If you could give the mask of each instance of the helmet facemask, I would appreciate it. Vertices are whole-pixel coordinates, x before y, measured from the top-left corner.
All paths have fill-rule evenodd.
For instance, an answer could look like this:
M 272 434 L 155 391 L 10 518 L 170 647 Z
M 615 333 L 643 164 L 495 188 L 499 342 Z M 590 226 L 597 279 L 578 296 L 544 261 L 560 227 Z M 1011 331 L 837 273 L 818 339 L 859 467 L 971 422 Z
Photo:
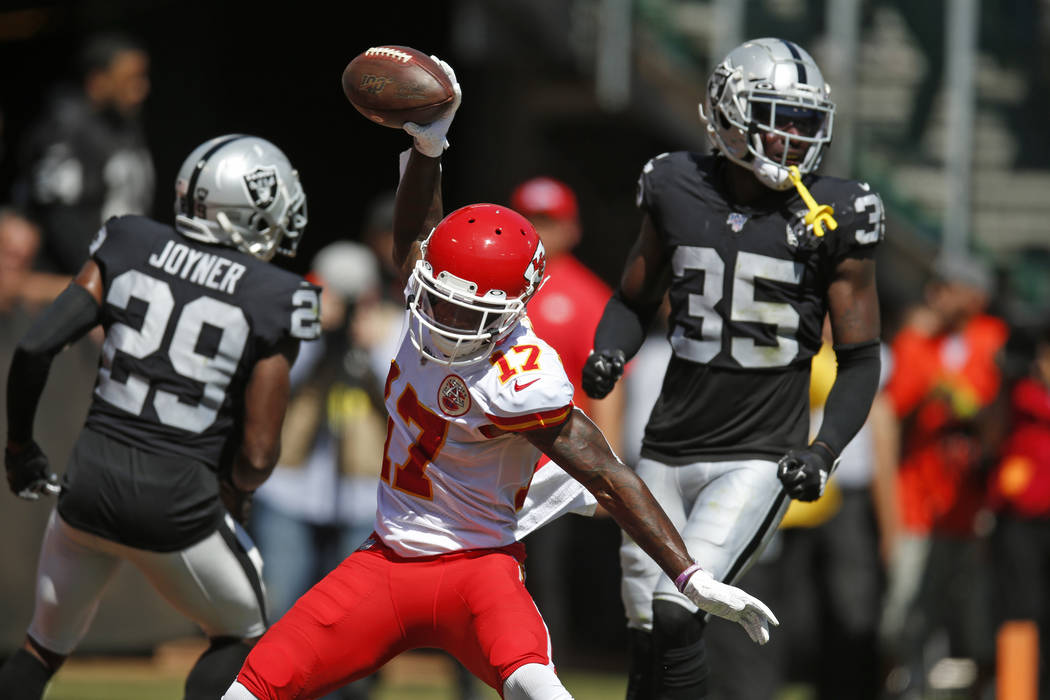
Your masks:
M 795 164 L 803 175 L 815 172 L 831 139 L 835 106 L 829 98 L 829 89 L 812 59 L 795 45 L 776 39 L 758 39 L 738 47 L 716 68 L 709 81 L 704 101 L 699 108 L 700 116 L 715 147 L 734 163 L 751 170 L 765 186 L 778 190 L 789 189 L 788 167 Z M 779 138 L 783 147 L 779 153 L 767 153 L 764 137 L 770 134 Z
M 268 262 L 276 252 L 294 258 L 302 233 L 307 221 L 306 199 L 297 177 L 294 182 L 295 192 L 290 193 L 285 183 L 278 183 L 281 191 L 273 204 L 267 207 L 251 206 L 226 207 L 215 211 L 215 222 L 232 246 Z
M 505 294 L 499 290 L 491 290 L 482 297 L 476 296 L 477 285 L 443 270 L 436 277 L 429 262 L 421 258 L 416 264 L 412 274 L 416 290 L 409 303 L 409 310 L 415 322 L 410 334 L 413 344 L 420 353 L 431 359 L 451 366 L 469 364 L 488 356 L 493 346 L 509 334 L 524 315 L 526 303 L 532 291 L 520 298 L 507 299 Z

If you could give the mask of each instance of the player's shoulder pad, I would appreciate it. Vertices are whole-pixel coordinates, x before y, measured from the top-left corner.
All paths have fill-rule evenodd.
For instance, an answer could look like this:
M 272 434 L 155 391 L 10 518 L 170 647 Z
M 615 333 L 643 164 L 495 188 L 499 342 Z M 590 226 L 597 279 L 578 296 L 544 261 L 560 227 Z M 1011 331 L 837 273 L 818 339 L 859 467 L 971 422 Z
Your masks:
M 530 331 L 516 333 L 499 345 L 473 383 L 472 393 L 479 406 L 496 425 L 505 430 L 521 431 L 555 425 L 565 420 L 571 410 L 574 389 L 566 374 L 558 354 L 545 342 Z
M 251 270 L 242 279 L 243 286 L 238 288 L 238 294 L 251 312 L 260 335 L 274 343 L 284 335 L 300 340 L 311 340 L 320 337 L 321 288 L 292 272 L 247 256 L 243 256 Z
M 846 247 L 866 247 L 876 245 L 883 240 L 885 233 L 885 215 L 883 203 L 878 193 L 867 182 L 824 176 L 816 176 L 810 187 L 810 191 L 819 204 L 828 204 L 832 206 L 838 227 L 834 232 L 834 236 Z
M 650 193 L 654 188 L 654 179 L 658 180 L 660 174 L 666 167 L 673 153 L 669 152 L 664 152 L 648 160 L 643 167 L 637 181 L 636 196 L 636 207 L 642 207 L 648 203 Z
M 94 257 L 105 249 L 106 253 L 117 251 L 129 252 L 129 249 L 149 249 L 157 237 L 167 237 L 172 231 L 170 227 L 143 216 L 135 215 L 124 215 L 107 219 L 97 231 L 89 246 L 89 256 Z
M 644 166 L 638 180 L 636 195 L 636 207 L 649 208 L 656 200 L 680 185 L 684 181 L 703 180 L 706 172 L 710 169 L 713 158 L 689 151 L 664 152 L 649 160 Z
M 133 267 L 148 256 L 150 251 L 159 248 L 159 241 L 172 238 L 176 235 L 172 227 L 140 215 L 126 215 L 107 219 L 97 231 L 88 248 L 88 254 L 99 266 L 107 280 L 127 269 Z

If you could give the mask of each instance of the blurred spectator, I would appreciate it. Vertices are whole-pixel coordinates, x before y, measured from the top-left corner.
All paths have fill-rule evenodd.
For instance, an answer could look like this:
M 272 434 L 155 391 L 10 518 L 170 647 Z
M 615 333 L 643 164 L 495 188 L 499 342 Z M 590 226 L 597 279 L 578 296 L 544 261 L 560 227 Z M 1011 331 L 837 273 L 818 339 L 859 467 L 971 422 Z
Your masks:
M 890 556 L 889 587 L 880 627 L 886 652 L 895 665 L 886 682 L 891 697 L 923 698 L 930 669 L 944 657 L 961 657 L 975 662 L 979 685 L 994 656 L 987 597 L 987 560 L 983 549 L 985 490 L 982 469 L 995 447 L 989 437 L 989 410 L 1000 390 L 999 356 L 1008 335 L 1005 322 L 986 313 L 993 282 L 991 272 L 975 257 L 938 258 L 925 294 L 925 303 L 916 308 L 892 343 L 893 371 L 886 390 L 900 424 L 901 452 L 898 475 L 901 532 Z
M 1026 374 L 1013 384 L 1009 397 L 1010 421 L 1000 458 L 990 478 L 991 503 L 997 514 L 992 542 L 998 622 L 1031 621 L 1037 624 L 1039 644 L 1039 685 L 1041 698 L 1050 698 L 1050 528 L 1050 325 L 1039 331 L 1028 351 L 1029 360 Z
M 528 218 L 537 231 L 546 253 L 546 279 L 529 303 L 528 316 L 537 335 L 549 343 L 559 354 L 568 377 L 575 387 L 573 402 L 589 416 L 603 432 L 615 453 L 622 454 L 624 391 L 618 388 L 600 402 L 592 399 L 581 390 L 582 370 L 591 348 L 594 333 L 612 291 L 602 280 L 571 253 L 582 238 L 577 197 L 567 184 L 551 177 L 541 176 L 522 181 L 512 192 L 509 205 Z M 572 547 L 574 529 L 595 527 L 595 523 L 574 518 L 561 518 L 531 534 L 525 540 L 529 554 L 526 583 L 545 619 L 555 648 L 570 650 L 573 616 L 570 612 L 571 577 L 565 575 L 582 555 Z M 540 463 L 548 461 L 546 456 L 541 456 Z
M 355 332 L 360 344 L 370 349 L 376 376 L 385 377 L 389 367 L 390 359 L 396 352 L 398 344 L 398 332 L 403 322 L 404 306 L 404 294 L 400 282 L 400 272 L 395 265 L 393 255 L 393 219 L 395 191 L 387 191 L 379 195 L 370 203 L 364 225 L 362 240 L 372 251 L 378 265 L 377 301 L 358 310 Z
M 623 392 L 615 389 L 601 401 L 592 399 L 579 389 L 584 364 L 592 348 L 593 332 L 613 291 L 600 278 L 571 253 L 582 238 L 576 195 L 568 185 L 549 177 L 535 177 L 520 184 L 511 195 L 510 206 L 527 217 L 537 230 L 545 249 L 547 278 L 530 302 L 528 315 L 538 335 L 552 345 L 560 355 L 568 376 L 577 389 L 572 401 L 592 418 L 605 435 L 613 449 L 619 453 L 622 445 Z
M 74 274 L 88 258 L 88 244 L 102 223 L 111 216 L 126 214 L 150 214 L 154 196 L 154 168 L 139 119 L 139 111 L 150 90 L 148 52 L 132 38 L 116 35 L 100 35 L 89 38 L 77 56 L 76 67 L 78 82 L 75 86 L 58 85 L 44 114 L 22 142 L 13 197 L 15 204 L 40 227 L 44 238 L 39 268 L 65 274 Z
M 56 298 L 71 280 L 71 276 L 36 272 L 32 268 L 40 243 L 40 231 L 34 224 L 11 209 L 0 208 L 0 315 L 7 315 L 19 306 L 24 306 L 29 313 L 33 313 Z
M 269 480 L 257 491 L 250 528 L 266 563 L 264 573 L 272 620 L 282 616 L 304 592 L 340 563 L 371 533 L 374 524 L 378 476 L 386 430 L 381 378 L 374 373 L 368 348 L 361 345 L 355 331 L 358 314 L 378 300 L 379 272 L 377 261 L 366 245 L 339 241 L 322 248 L 312 262 L 310 278 L 322 287 L 322 337 L 303 344 L 291 374 L 293 390 L 282 431 L 280 460 Z M 372 678 L 350 684 L 332 698 L 367 698 Z
M 379 290 L 382 299 L 396 302 L 398 307 L 398 318 L 400 323 L 403 299 L 403 290 L 400 284 L 400 272 L 394 263 L 393 250 L 393 216 L 396 191 L 391 190 L 379 194 L 371 202 L 365 219 L 362 240 L 373 252 L 379 263 L 380 286 Z

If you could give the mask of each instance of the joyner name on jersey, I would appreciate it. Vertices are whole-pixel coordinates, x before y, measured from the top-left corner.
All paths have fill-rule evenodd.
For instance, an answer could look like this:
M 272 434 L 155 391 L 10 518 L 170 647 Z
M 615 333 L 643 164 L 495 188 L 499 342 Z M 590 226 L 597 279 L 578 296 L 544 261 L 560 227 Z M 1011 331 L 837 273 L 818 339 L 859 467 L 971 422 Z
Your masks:
M 218 255 L 206 253 L 170 239 L 159 254 L 153 253 L 148 260 L 149 264 L 168 273 L 209 288 L 229 294 L 234 294 L 236 284 L 246 270 L 245 266 Z

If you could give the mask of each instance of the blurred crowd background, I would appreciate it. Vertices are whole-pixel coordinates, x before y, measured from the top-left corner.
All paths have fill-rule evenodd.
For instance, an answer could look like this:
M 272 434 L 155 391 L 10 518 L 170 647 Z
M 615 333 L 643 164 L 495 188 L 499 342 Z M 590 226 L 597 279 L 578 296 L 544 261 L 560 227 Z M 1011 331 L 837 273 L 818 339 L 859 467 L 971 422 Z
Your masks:
M 885 346 L 884 385 L 870 424 L 822 511 L 797 513 L 745 586 L 766 599 L 785 623 L 762 661 L 712 639 L 714 657 L 764 671 L 771 683 L 818 678 L 819 660 L 865 658 L 868 667 L 849 671 L 903 697 L 921 678 L 947 688 L 989 688 L 995 675 L 997 644 L 1025 643 L 1030 626 L 1000 635 L 1004 621 L 1043 624 L 1050 613 L 1050 144 L 1050 2 L 1043 0 L 475 0 L 359 6 L 153 0 L 4 3 L 0 9 L 0 376 L 34 314 L 79 266 L 72 229 L 98 227 L 100 214 L 136 212 L 171 220 L 174 172 L 193 146 L 217 134 L 244 131 L 278 143 L 298 168 L 309 200 L 309 224 L 297 258 L 281 264 L 302 273 L 362 281 L 333 291 L 345 306 L 330 324 L 341 335 L 300 372 L 300 403 L 324 405 L 330 436 L 308 445 L 276 477 L 294 493 L 297 464 L 341 463 L 342 488 L 305 478 L 298 505 L 274 492 L 261 505 L 292 519 L 322 512 L 303 535 L 325 552 L 316 562 L 289 563 L 321 574 L 368 520 L 368 469 L 332 445 L 331 438 L 374 450 L 375 375 L 382 377 L 389 340 L 388 311 L 399 293 L 382 263 L 399 151 L 411 144 L 406 134 L 369 123 L 348 104 L 338 84 L 345 63 L 371 45 L 405 44 L 437 55 L 453 64 L 465 92 L 446 156 L 445 199 L 449 208 L 474 201 L 509 202 L 516 185 L 538 174 L 556 178 L 574 193 L 573 215 L 581 231 L 572 254 L 611 287 L 641 222 L 634 203 L 635 181 L 645 161 L 664 150 L 708 150 L 696 111 L 713 63 L 746 38 L 777 35 L 805 46 L 823 69 L 837 104 L 834 139 L 821 172 L 868 181 L 885 201 L 888 230 L 877 261 Z M 611 520 L 572 518 L 551 551 L 572 552 L 537 579 L 537 597 L 554 634 L 560 664 L 621 669 L 626 645 L 619 591 L 618 532 Z M 196 633 L 128 569 L 116 578 L 81 652 L 147 653 L 163 641 Z M 35 557 L 48 509 L 6 497 L 0 512 L 0 655 L 18 647 L 31 611 Z M 86 410 L 98 356 L 97 339 L 85 338 L 56 361 L 35 431 L 57 468 L 64 463 Z M 633 457 L 667 346 L 655 335 L 629 373 L 618 438 L 622 455 Z M 75 146 L 97 159 L 95 176 L 63 167 L 68 155 L 47 147 L 55 131 L 94 121 Z M 136 58 L 98 82 L 99 37 Z M 835 619 L 835 588 L 869 592 L 841 605 L 857 614 Z M 820 389 L 830 365 L 814 370 L 813 410 L 819 421 Z M 871 558 L 835 569 L 835 556 L 860 549 Z M 309 489 L 348 500 L 311 508 Z M 272 581 L 285 602 L 302 582 Z M 822 634 L 830 626 L 853 634 L 848 640 Z M 820 537 L 831 530 L 845 537 L 837 545 Z M 855 528 L 834 519 L 858 517 Z

